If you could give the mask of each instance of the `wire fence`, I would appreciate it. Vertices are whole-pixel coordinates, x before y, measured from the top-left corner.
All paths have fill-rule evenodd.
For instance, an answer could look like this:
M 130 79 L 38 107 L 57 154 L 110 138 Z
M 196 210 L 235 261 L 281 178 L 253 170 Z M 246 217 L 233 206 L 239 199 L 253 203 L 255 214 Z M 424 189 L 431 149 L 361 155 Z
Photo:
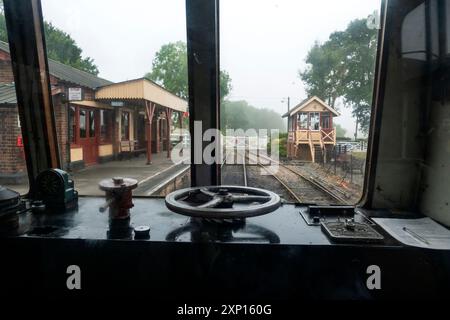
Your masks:
M 361 141 L 356 143 L 339 143 L 331 149 L 327 151 L 329 153 L 324 157 L 324 161 L 320 162 L 327 174 L 333 174 L 341 178 L 341 182 L 345 182 L 357 185 L 362 186 L 364 178 L 367 145 L 365 141 Z

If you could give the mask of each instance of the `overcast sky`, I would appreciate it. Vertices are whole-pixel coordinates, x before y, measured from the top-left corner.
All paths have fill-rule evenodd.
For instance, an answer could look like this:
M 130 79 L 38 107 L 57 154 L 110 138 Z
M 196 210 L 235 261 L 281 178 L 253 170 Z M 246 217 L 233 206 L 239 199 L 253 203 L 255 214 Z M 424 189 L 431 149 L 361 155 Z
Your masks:
M 345 29 L 350 20 L 367 16 L 380 8 L 380 0 L 221 0 L 220 22 L 221 34 L 221 68 L 227 70 L 232 78 L 233 89 L 228 99 L 233 100 L 246 100 L 253 106 L 269 108 L 281 113 L 287 112 L 287 103 L 281 101 L 286 97 L 291 97 L 291 108 L 306 97 L 303 86 L 298 77 L 298 70 L 305 68 L 304 61 L 308 51 L 315 41 L 324 42 L 333 31 Z M 71 35 L 83 50 L 83 55 L 94 59 L 100 70 L 99 76 L 112 81 L 121 81 L 141 77 L 151 69 L 152 60 L 161 45 L 179 40 L 186 41 L 185 10 L 185 0 L 42 0 L 44 18 Z M 340 107 L 341 116 L 335 120 L 346 128 L 349 135 L 354 133 L 354 123 L 349 110 Z

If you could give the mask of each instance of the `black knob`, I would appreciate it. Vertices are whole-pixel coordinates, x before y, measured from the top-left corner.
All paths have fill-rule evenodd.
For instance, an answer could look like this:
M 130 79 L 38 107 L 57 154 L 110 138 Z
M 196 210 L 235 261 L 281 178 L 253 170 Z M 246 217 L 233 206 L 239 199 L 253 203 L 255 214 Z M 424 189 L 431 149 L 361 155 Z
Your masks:
M 150 227 L 146 226 L 138 226 L 134 228 L 135 239 L 146 239 L 150 238 Z

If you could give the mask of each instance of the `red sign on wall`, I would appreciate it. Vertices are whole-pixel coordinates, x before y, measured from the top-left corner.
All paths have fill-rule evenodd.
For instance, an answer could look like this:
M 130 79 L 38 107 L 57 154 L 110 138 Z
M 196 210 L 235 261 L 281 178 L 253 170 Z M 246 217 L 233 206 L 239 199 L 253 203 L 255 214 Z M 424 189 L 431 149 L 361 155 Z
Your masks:
M 23 140 L 21 135 L 18 135 L 17 137 L 17 141 L 16 143 L 17 147 L 23 147 Z

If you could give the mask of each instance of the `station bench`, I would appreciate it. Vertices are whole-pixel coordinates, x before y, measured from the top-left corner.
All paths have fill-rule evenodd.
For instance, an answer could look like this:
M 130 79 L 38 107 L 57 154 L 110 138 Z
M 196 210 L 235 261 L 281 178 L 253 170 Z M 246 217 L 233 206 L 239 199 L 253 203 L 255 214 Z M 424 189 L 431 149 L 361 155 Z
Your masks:
M 146 148 L 139 148 L 139 144 L 137 140 L 130 140 L 126 141 L 121 141 L 120 144 L 120 158 L 122 159 L 126 158 L 128 159 L 132 157 L 133 156 L 137 156 L 141 154 L 146 152 Z

